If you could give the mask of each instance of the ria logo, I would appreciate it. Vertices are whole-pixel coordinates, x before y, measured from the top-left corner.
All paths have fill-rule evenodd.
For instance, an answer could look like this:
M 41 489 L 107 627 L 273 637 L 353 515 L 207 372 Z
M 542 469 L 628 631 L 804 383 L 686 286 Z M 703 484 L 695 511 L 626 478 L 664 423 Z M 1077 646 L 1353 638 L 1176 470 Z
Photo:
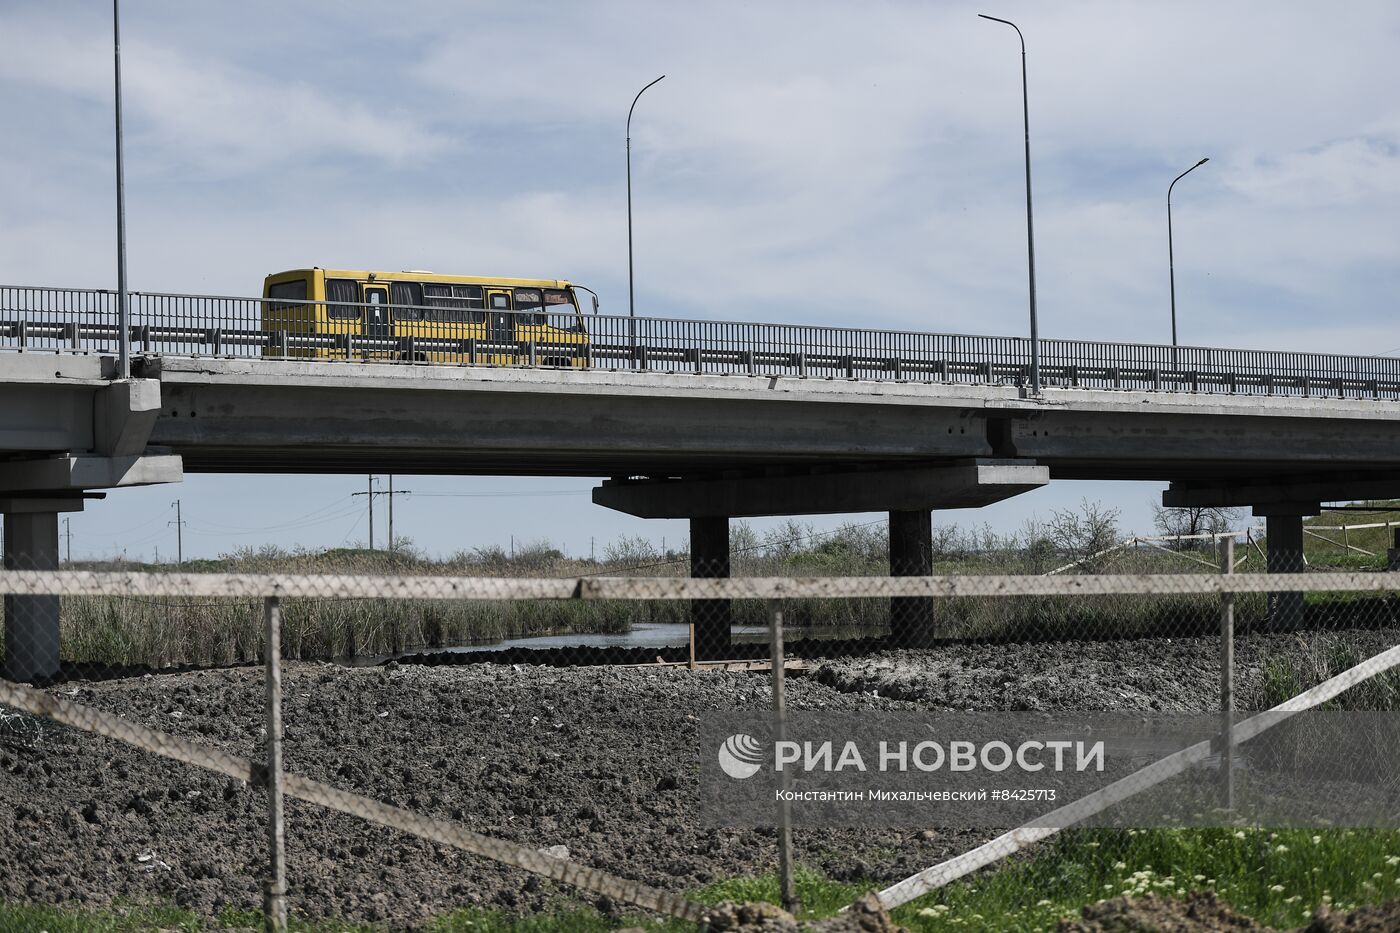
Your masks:
M 743 780 L 751 777 L 761 769 L 762 749 L 760 743 L 750 735 L 742 733 L 729 736 L 721 746 L 718 753 L 718 759 L 721 769 L 731 778 Z

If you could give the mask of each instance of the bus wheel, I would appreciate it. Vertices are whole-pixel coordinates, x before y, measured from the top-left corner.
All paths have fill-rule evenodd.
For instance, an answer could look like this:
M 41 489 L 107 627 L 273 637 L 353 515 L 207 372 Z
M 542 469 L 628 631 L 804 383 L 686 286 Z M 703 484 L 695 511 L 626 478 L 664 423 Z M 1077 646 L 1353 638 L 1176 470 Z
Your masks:
M 561 357 L 546 357 L 541 360 L 541 365 L 551 367 L 567 367 L 571 365 L 569 360 Z

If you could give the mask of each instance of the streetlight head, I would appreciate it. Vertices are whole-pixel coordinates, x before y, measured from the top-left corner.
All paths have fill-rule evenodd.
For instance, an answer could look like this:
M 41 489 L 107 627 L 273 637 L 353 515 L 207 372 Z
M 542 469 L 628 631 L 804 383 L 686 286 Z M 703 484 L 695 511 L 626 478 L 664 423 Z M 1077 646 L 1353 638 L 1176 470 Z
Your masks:
M 1205 157 L 1200 160 L 1197 164 L 1197 166 L 1202 165 L 1209 161 L 1209 157 Z

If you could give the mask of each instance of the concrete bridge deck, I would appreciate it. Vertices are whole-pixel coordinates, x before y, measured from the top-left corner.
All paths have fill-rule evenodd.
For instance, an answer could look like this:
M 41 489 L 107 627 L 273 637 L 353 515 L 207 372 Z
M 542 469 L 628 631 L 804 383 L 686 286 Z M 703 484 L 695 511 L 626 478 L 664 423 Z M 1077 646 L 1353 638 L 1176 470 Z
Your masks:
M 1166 480 L 1168 505 L 1248 505 L 1269 518 L 1271 569 L 1293 570 L 1301 554 L 1301 518 L 1331 500 L 1400 495 L 1400 402 L 1384 399 L 1047 387 L 1038 398 L 1015 385 L 798 376 L 176 356 L 138 357 L 134 380 L 112 380 L 111 359 L 91 353 L 0 353 L 0 510 L 6 514 L 6 566 L 46 566 L 57 561 L 57 513 L 79 509 L 98 489 L 179 480 L 183 472 L 437 473 L 602 476 L 594 502 L 642 516 L 690 518 L 693 575 L 722 577 L 728 573 L 728 519 L 740 515 L 889 510 L 894 573 L 931 574 L 931 510 L 986 504 L 1061 479 Z M 56 605 L 26 604 L 29 626 L 13 635 L 34 645 L 26 679 L 57 664 Z M 728 635 L 727 607 L 698 604 L 702 657 L 723 651 Z M 933 604 L 915 599 L 891 606 L 895 623 L 911 633 L 928 626 Z M 1302 609 L 1298 601 L 1282 603 L 1281 618 Z

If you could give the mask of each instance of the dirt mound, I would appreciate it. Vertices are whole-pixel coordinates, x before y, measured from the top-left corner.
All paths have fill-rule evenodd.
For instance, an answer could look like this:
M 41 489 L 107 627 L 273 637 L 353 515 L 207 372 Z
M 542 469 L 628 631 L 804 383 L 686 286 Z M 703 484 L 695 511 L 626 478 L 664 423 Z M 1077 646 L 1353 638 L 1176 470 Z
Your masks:
M 1140 897 L 1119 897 L 1083 908 L 1080 920 L 1064 920 L 1058 927 L 1059 933 L 1210 933 L 1214 931 L 1248 931 L 1252 933 L 1269 933 L 1270 929 L 1234 911 L 1213 892 L 1192 893 L 1184 901 L 1151 895 Z
M 906 929 L 893 923 L 873 893 L 868 894 L 858 900 L 844 913 L 836 917 L 818 921 L 802 922 L 780 908 L 766 903 L 738 904 L 726 902 L 715 908 L 708 923 L 702 928 L 709 933 L 907 933 Z
M 1207 933 L 1211 931 L 1248 931 L 1252 933 L 1274 933 L 1272 929 L 1236 912 L 1213 892 L 1193 893 L 1184 900 L 1169 899 L 1151 895 L 1139 898 L 1119 897 L 1083 908 L 1081 920 L 1064 920 L 1058 927 L 1059 933 Z M 1361 907 L 1348 913 L 1341 913 L 1326 905 L 1319 906 L 1310 923 L 1293 933 L 1392 933 L 1400 929 L 1400 900 L 1381 905 Z
M 1339 913 L 1325 905 L 1318 908 L 1310 924 L 1302 929 L 1299 933 L 1390 933 L 1400 929 L 1400 901 L 1392 901 L 1387 904 L 1361 907 L 1346 914 Z

